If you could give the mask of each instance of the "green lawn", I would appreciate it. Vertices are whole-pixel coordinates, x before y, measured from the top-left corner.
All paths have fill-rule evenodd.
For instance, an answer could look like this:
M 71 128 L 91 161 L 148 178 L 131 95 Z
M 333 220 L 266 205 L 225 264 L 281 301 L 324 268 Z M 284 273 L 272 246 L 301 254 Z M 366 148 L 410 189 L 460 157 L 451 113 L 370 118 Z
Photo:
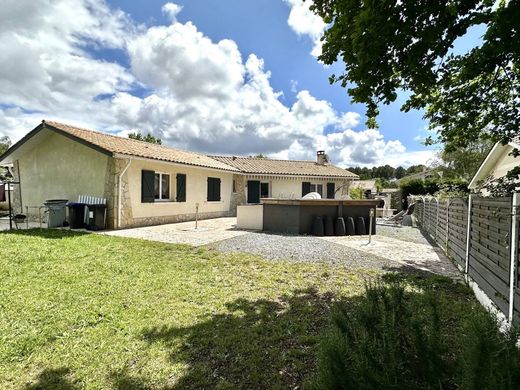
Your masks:
M 245 388 L 297 388 L 315 368 L 320 337 L 330 324 L 330 309 L 336 299 L 357 296 L 363 292 L 366 279 L 378 276 L 377 270 L 350 271 L 340 267 L 267 261 L 249 255 L 226 255 L 195 248 L 137 240 L 52 230 L 34 230 L 20 233 L 0 233 L 0 388 L 122 388 Z

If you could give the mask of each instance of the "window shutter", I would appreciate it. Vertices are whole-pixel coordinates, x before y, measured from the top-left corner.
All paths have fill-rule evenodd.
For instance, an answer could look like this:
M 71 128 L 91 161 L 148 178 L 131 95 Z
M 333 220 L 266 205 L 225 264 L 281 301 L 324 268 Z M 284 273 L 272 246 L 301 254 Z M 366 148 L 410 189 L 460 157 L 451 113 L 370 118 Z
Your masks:
M 251 203 L 253 204 L 260 203 L 260 181 L 248 181 L 247 184 L 247 203 Z
M 302 197 L 306 195 L 311 192 L 311 183 L 309 182 L 302 182 Z
M 333 182 L 331 183 L 327 183 L 327 199 L 334 199 L 335 197 L 335 183 Z
M 186 175 L 184 174 L 177 174 L 176 179 L 176 198 L 177 202 L 185 202 L 186 200 Z
M 141 195 L 141 199 L 142 203 L 153 203 L 155 200 L 154 192 L 154 188 L 155 172 L 147 170 L 142 170 L 142 178 Z
M 212 179 L 213 178 L 208 178 L 207 181 L 207 200 L 210 201 L 212 200 L 213 195 L 214 191 L 213 186 L 214 188 L 213 183 L 214 183 Z
M 220 193 L 221 186 L 221 182 L 220 178 L 216 178 L 208 177 L 207 186 L 207 200 L 210 201 L 219 201 L 221 200 Z
M 215 188 L 214 198 L 216 201 L 220 201 L 221 199 L 221 182 L 220 178 L 216 178 L 218 179 L 215 179 L 215 184 L 214 188 Z

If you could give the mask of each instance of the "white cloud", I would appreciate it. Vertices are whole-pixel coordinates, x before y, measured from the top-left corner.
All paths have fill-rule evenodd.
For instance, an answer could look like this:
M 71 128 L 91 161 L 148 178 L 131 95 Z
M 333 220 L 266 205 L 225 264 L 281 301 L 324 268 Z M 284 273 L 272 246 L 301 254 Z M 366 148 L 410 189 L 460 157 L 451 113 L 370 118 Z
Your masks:
M 304 0 L 284 0 L 285 3 L 289 5 L 290 11 L 287 23 L 298 36 L 309 36 L 313 43 L 313 47 L 311 54 L 316 57 L 320 56 L 322 49 L 322 43 L 320 39 L 326 29 L 326 25 L 321 18 L 309 9 L 312 3 L 312 0 L 302 1 Z
M 172 24 L 145 28 L 138 26 L 120 11 L 110 10 L 102 0 L 62 0 L 53 2 L 43 1 L 9 2 L 0 16 L 0 51 L 6 55 L 0 57 L 0 135 L 7 134 L 15 141 L 45 118 L 126 134 L 137 129 L 161 137 L 166 144 L 201 152 L 244 155 L 259 153 L 280 157 L 314 159 L 317 148 L 327 150 L 334 163 L 342 166 L 380 164 L 401 159 L 414 163 L 425 156 L 409 154 L 399 141 L 387 141 L 378 130 L 353 131 L 360 122 L 360 114 L 353 112 L 337 112 L 328 101 L 318 99 L 306 90 L 298 91 L 293 105 L 289 107 L 281 102 L 282 93 L 273 89 L 263 60 L 252 53 L 244 60 L 235 42 L 228 39 L 214 42 L 198 30 L 194 23 L 179 23 L 175 17 L 182 9 L 174 3 L 166 3 L 162 10 L 169 18 Z M 130 58 L 130 67 L 92 57 L 92 48 L 115 48 Z M 133 91 L 137 85 L 148 93 L 140 97 Z M 302 10 L 298 8 L 293 19 L 294 23 L 307 16 L 299 16 Z M 298 30 L 318 34 L 318 26 Z
M 183 7 L 177 4 L 169 2 L 169 3 L 164 4 L 162 8 L 162 12 L 167 15 L 172 22 L 175 22 L 177 16 L 181 11 Z

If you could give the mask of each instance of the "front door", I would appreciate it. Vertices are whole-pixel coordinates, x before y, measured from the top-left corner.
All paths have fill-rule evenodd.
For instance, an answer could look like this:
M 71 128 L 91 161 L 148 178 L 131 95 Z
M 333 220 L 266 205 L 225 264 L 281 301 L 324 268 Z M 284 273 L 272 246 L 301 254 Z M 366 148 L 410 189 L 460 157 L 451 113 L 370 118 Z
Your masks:
M 253 181 L 251 180 L 247 182 L 247 202 L 250 203 L 260 203 L 260 181 Z

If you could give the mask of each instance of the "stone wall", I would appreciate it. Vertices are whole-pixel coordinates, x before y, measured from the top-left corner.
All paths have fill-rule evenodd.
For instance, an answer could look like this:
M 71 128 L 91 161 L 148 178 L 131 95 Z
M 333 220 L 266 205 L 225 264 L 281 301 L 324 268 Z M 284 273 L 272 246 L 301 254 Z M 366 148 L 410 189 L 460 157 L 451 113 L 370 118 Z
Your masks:
M 132 222 L 132 211 L 130 203 L 130 193 L 127 172 L 121 178 L 119 173 L 123 172 L 129 161 L 126 159 L 121 159 L 111 158 L 108 163 L 105 181 L 105 196 L 107 199 L 107 227 L 110 229 L 118 228 L 117 224 L 118 220 L 119 194 L 119 187 L 121 190 L 121 227 L 131 226 Z M 119 186 L 119 180 L 121 180 L 121 186 Z
M 176 215 L 173 215 L 157 217 L 150 217 L 140 218 L 126 219 L 122 221 L 122 228 L 126 228 L 148 226 L 191 221 L 195 221 L 196 217 L 196 214 L 180 214 Z M 213 212 L 199 213 L 198 218 L 200 220 L 215 218 L 234 216 L 228 211 L 220 211 L 218 212 Z
M 240 205 L 246 204 L 246 177 L 242 175 L 238 175 L 234 174 L 233 178 L 235 185 L 235 191 L 231 195 L 230 209 L 229 211 L 231 216 L 236 216 L 237 212 L 237 206 Z

